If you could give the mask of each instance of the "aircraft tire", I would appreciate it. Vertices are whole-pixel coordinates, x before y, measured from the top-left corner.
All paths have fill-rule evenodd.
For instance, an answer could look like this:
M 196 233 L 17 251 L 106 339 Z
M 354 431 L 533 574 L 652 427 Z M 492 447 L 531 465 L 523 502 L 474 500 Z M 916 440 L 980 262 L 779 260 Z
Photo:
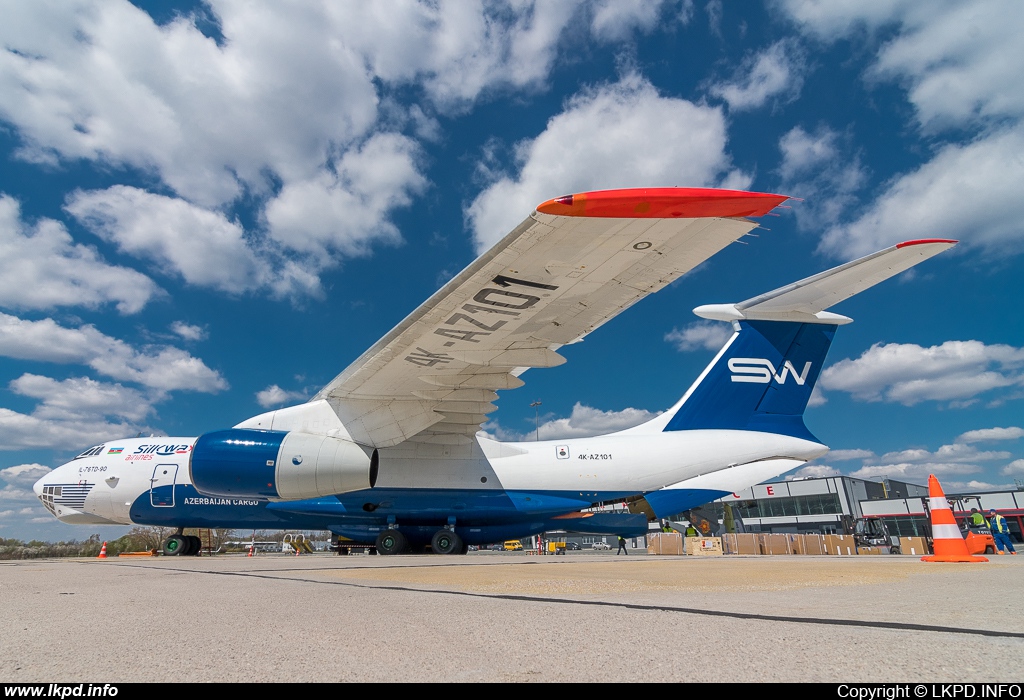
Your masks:
M 165 540 L 163 544 L 162 551 L 165 556 L 175 556 L 184 555 L 188 547 L 187 539 L 182 536 L 178 535 L 172 535 Z
M 394 529 L 390 529 L 380 533 L 376 539 L 375 545 L 379 554 L 384 555 L 390 555 L 402 553 L 408 548 L 408 542 L 404 535 L 400 532 Z
M 187 554 L 190 556 L 198 556 L 201 554 L 202 546 L 202 541 L 200 537 L 196 536 L 188 536 L 188 541 L 189 539 L 192 545 Z
M 443 529 L 436 532 L 433 536 L 431 542 L 431 547 L 433 552 L 439 554 L 453 554 L 460 553 L 464 546 L 461 538 L 453 531 L 447 529 Z

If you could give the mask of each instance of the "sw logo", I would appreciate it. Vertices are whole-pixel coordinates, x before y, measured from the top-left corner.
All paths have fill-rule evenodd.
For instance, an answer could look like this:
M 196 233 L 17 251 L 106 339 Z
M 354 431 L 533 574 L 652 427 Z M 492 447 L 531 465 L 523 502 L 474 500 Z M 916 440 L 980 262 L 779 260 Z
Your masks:
M 785 361 L 780 373 L 776 373 L 775 367 L 769 360 L 761 358 L 731 358 L 728 362 L 728 368 L 732 372 L 731 381 L 768 384 L 773 379 L 780 384 L 785 384 L 789 375 L 800 387 L 805 384 L 812 363 L 809 361 L 805 363 L 802 371 L 799 375 L 790 361 Z
M 569 459 L 569 447 L 566 445 L 559 445 L 556 449 L 556 455 L 558 459 Z

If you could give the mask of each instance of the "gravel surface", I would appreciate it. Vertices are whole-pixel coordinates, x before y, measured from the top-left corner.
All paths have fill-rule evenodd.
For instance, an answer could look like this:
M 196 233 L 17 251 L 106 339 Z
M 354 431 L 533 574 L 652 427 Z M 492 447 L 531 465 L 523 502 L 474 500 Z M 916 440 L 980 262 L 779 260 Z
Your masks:
M 288 556 L 0 561 L 5 603 L 0 612 L 0 679 L 7 681 L 84 682 L 171 681 L 680 681 L 1011 682 L 1023 680 L 1024 632 L 1021 598 L 1024 557 L 993 557 L 990 564 L 929 564 L 912 557 L 876 556 L 848 557 L 662 557 L 579 552 L 560 558 L 480 551 L 463 557 Z

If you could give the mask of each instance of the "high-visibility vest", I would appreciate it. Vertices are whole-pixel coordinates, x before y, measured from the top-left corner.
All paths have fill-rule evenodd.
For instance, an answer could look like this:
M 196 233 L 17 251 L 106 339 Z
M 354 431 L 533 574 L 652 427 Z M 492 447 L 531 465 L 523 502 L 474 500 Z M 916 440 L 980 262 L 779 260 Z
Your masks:
M 1008 527 L 1006 519 L 1000 515 L 996 514 L 991 517 L 990 522 L 993 529 L 999 533 L 1008 533 Z

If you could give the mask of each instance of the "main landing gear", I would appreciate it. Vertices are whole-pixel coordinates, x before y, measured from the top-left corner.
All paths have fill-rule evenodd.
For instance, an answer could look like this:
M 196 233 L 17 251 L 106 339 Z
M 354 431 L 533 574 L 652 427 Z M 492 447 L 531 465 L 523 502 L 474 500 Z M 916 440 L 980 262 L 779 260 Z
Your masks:
M 400 554 L 411 551 L 423 551 L 424 543 L 410 543 L 407 537 L 394 526 L 378 534 L 375 543 L 376 551 L 382 555 Z M 430 548 L 433 553 L 440 554 L 464 554 L 468 552 L 468 547 L 453 529 L 443 528 L 434 534 L 430 542 Z
M 162 551 L 165 556 L 198 556 L 202 548 L 202 544 L 201 539 L 197 536 L 187 536 L 183 535 L 183 528 L 179 528 L 177 532 L 166 539 L 163 544 Z
M 443 529 L 435 533 L 431 540 L 431 548 L 434 553 L 443 554 L 450 554 L 461 553 L 464 548 L 462 539 L 453 530 Z

